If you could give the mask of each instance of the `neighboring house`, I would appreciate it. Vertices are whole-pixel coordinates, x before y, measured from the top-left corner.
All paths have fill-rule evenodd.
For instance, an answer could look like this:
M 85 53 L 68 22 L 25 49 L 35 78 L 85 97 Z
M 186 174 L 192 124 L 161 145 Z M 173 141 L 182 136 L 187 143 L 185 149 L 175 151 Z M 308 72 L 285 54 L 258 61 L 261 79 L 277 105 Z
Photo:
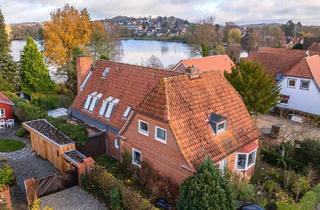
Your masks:
M 312 51 L 271 48 L 260 48 L 257 52 L 250 54 L 248 59 L 251 60 L 260 62 L 266 69 L 268 71 L 274 75 L 276 81 L 281 88 L 280 92 L 281 94 L 281 99 L 278 106 L 285 109 L 294 110 L 314 115 L 320 115 L 320 57 L 317 52 Z
M 251 175 L 254 168 L 258 146 L 259 133 L 244 104 L 239 95 L 219 72 L 208 72 L 197 75 L 193 75 L 126 64 L 122 64 L 109 61 L 96 61 L 94 68 L 90 71 L 89 65 L 78 65 L 78 73 L 84 71 L 88 76 L 80 83 L 82 87 L 70 109 L 70 115 L 106 132 L 107 154 L 121 161 L 121 154 L 128 152 L 132 157 L 132 163 L 138 167 L 141 166 L 142 161 L 148 161 L 162 176 L 167 176 L 180 183 L 187 177 L 191 175 L 196 171 L 196 167 L 207 157 L 212 159 L 222 171 L 227 168 L 246 177 Z M 77 61 L 86 64 L 89 59 L 81 56 Z
M 230 59 L 228 55 L 216 55 L 214 56 L 210 56 L 197 58 L 193 58 L 182 60 L 173 68 L 173 71 L 182 72 L 186 72 L 189 68 L 194 67 L 198 69 L 200 73 L 211 71 L 215 71 L 219 72 L 223 75 L 224 71 L 227 71 L 229 74 L 231 71 L 233 66 L 234 67 L 235 66 L 234 62 Z
M 5 120 L 9 119 L 13 119 L 13 113 L 14 109 L 13 108 L 14 104 L 4 93 L 0 92 L 0 120 L 4 119 Z

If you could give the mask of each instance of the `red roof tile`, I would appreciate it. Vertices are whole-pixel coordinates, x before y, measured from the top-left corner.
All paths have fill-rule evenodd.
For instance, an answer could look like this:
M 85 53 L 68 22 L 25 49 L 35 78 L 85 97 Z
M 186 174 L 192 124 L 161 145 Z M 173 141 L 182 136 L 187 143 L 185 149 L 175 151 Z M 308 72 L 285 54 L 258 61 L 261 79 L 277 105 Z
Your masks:
M 79 92 L 72 105 L 73 108 L 94 118 L 98 119 L 103 122 L 107 122 L 106 118 L 100 116 L 99 111 L 102 105 L 103 100 L 111 96 L 120 100 L 111 117 L 108 123 L 117 128 L 122 128 L 125 122 L 122 118 L 122 116 L 127 107 L 127 106 L 136 107 L 144 98 L 157 84 L 161 78 L 179 74 L 179 73 L 171 71 L 156 69 L 133 65 L 118 63 L 110 61 L 103 61 L 101 60 L 96 62 L 94 70 L 83 91 Z M 83 108 L 85 102 L 88 95 L 95 91 L 103 94 L 101 99 L 92 112 L 86 111 Z M 102 73 L 106 67 L 110 68 L 110 72 L 106 78 L 102 78 Z
M 14 105 L 14 104 L 4 93 L 0 92 L 0 103 L 9 104 L 10 105 Z
M 210 71 L 217 71 L 221 73 L 225 72 L 223 71 L 231 72 L 233 66 L 235 66 L 235 65 L 228 55 L 216 55 L 214 56 L 210 56 L 198 58 L 193 58 L 182 60 L 178 65 L 182 63 L 183 64 L 185 69 L 189 67 L 195 67 L 199 69 L 200 73 Z
M 154 119 L 168 122 L 182 152 L 186 159 L 192 164 L 197 164 L 204 160 L 207 156 L 211 157 L 214 161 L 218 161 L 227 155 L 252 142 L 258 139 L 259 133 L 254 124 L 240 96 L 219 72 L 210 72 L 201 74 L 200 78 L 194 79 L 190 79 L 188 75 L 182 75 L 162 79 L 160 83 L 155 88 L 136 109 L 137 112 Z M 219 114 L 227 118 L 228 122 L 227 131 L 215 135 L 208 121 L 211 113 Z
M 320 43 L 316 42 L 312 44 L 308 49 L 309 51 L 313 51 L 320 52 Z

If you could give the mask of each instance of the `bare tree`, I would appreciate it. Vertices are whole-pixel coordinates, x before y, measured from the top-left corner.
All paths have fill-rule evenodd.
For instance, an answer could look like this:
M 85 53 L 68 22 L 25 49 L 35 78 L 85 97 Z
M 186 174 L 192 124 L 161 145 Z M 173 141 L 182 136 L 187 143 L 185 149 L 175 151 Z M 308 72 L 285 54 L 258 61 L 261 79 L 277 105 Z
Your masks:
M 155 68 L 163 68 L 163 65 L 159 58 L 154 55 L 151 56 L 151 57 L 146 60 L 146 66 L 152 67 Z

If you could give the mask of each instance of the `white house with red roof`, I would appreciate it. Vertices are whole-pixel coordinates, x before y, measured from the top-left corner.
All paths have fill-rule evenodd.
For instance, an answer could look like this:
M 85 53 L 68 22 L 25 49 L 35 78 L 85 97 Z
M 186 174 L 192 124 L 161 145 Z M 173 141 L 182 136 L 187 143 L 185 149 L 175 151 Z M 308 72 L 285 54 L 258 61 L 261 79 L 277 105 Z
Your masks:
M 320 115 L 320 58 L 319 53 L 314 51 L 268 48 L 260 48 L 258 51 L 249 55 L 249 60 L 261 62 L 260 63 L 265 67 L 267 71 L 274 75 L 276 81 L 280 88 L 281 98 L 278 107 L 289 110 L 298 111 L 313 115 Z
M 298 110 L 303 112 L 310 113 L 316 115 L 320 115 L 320 55 L 313 55 L 315 56 L 306 57 L 304 58 L 290 69 L 289 71 L 284 74 L 283 78 L 279 81 L 279 85 L 281 88 L 281 100 L 279 106 L 282 107 L 294 110 Z

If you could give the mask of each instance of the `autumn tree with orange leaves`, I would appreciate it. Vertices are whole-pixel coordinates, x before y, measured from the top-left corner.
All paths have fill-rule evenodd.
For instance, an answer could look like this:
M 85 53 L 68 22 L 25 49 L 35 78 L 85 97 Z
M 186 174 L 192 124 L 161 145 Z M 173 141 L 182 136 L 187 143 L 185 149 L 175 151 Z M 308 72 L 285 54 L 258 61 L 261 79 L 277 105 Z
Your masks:
M 67 4 L 61 9 L 54 10 L 51 14 L 51 20 L 46 23 L 44 27 L 44 45 L 45 49 L 44 53 L 50 62 L 54 64 L 59 67 L 71 62 L 73 56 L 72 52 L 77 48 L 84 50 L 85 46 L 90 42 L 91 34 L 91 26 L 89 14 L 86 9 L 79 11 L 74 7 Z

